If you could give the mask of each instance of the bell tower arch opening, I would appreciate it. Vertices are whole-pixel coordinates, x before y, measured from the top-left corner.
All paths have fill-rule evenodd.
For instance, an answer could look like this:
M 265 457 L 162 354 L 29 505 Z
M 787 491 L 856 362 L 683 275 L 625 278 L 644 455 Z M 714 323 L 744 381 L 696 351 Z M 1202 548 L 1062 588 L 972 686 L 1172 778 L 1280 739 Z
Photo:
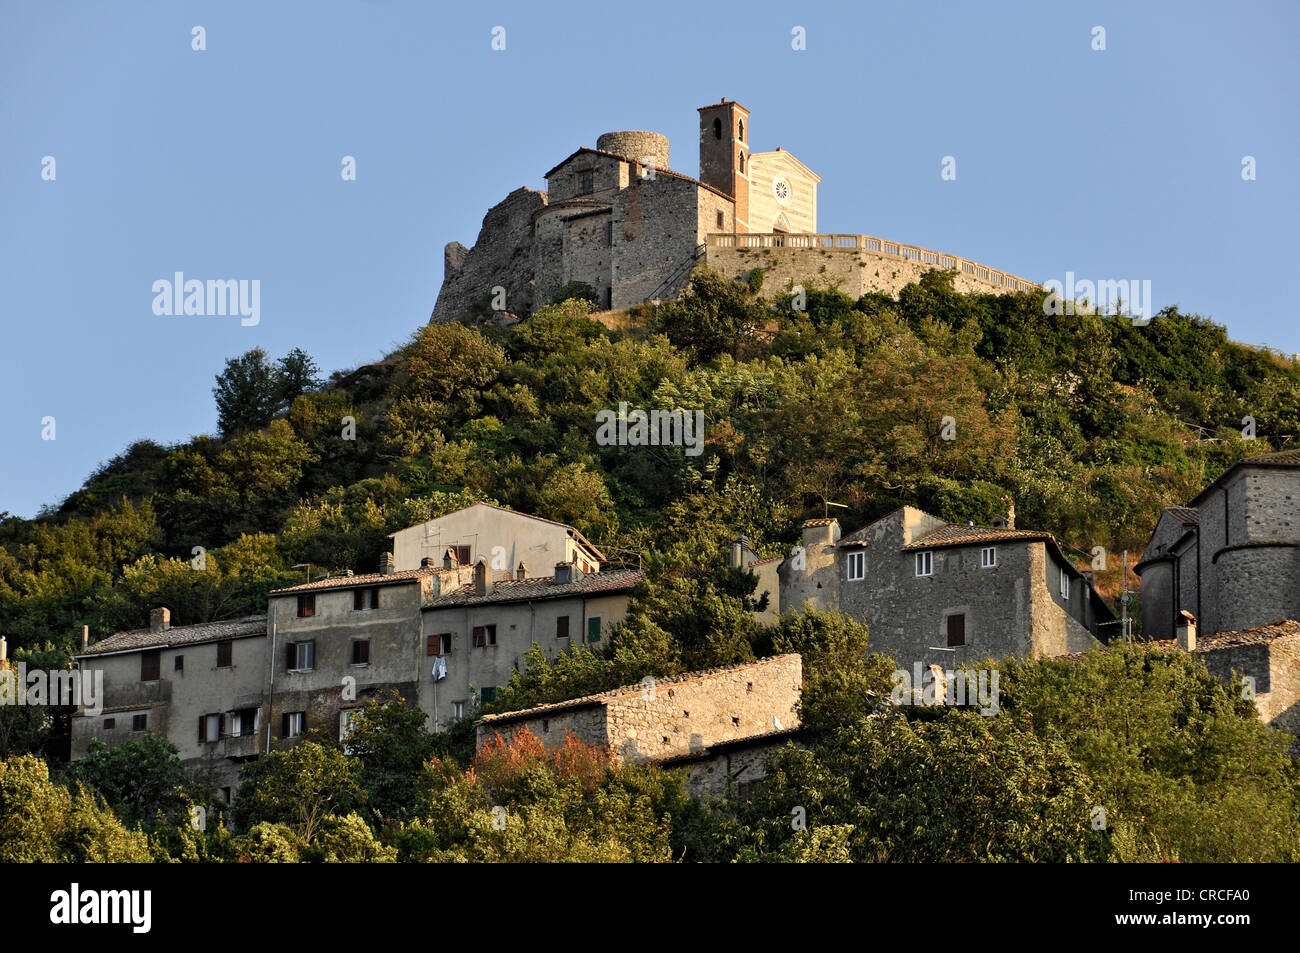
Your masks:
M 732 198 L 735 206 L 734 227 L 737 232 L 749 232 L 749 149 L 746 137 L 749 112 L 744 106 L 724 99 L 720 103 L 700 108 L 700 181 Z

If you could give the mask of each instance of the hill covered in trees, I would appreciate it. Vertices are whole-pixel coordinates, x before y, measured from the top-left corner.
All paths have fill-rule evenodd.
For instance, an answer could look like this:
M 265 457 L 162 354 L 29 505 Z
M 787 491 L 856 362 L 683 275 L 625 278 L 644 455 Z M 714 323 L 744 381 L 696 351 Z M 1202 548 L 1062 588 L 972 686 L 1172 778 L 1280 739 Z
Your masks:
M 143 438 L 97 469 L 77 491 L 33 520 L 0 517 L 0 627 L 14 647 L 68 649 L 86 623 L 95 638 L 147 623 L 149 607 L 166 603 L 180 625 L 262 609 L 266 591 L 313 570 L 371 569 L 386 546 L 386 533 L 481 499 L 573 524 L 601 546 L 626 558 L 664 556 L 681 570 L 721 572 L 729 540 L 742 533 L 765 556 L 787 551 L 803 518 L 822 514 L 823 499 L 848 505 L 836 515 L 851 529 L 906 502 L 954 521 L 987 522 L 1013 500 L 1020 525 L 1051 531 L 1081 559 L 1100 545 L 1112 555 L 1101 586 L 1117 584 L 1118 552 L 1141 547 L 1162 506 L 1184 502 L 1237 458 L 1278 448 L 1300 431 L 1300 369 L 1270 354 L 1231 343 L 1222 327 L 1170 308 L 1142 327 L 1117 316 L 1044 314 L 1043 293 L 961 295 L 937 272 L 898 294 L 851 300 L 834 291 L 809 291 L 804 311 L 787 292 L 763 296 L 761 274 L 747 287 L 701 271 L 681 301 L 633 310 L 627 331 L 607 331 L 580 297 L 556 304 L 508 330 L 491 323 L 428 325 L 384 361 L 320 381 L 311 358 L 298 349 L 273 364 L 260 350 L 231 359 L 215 386 L 221 432 L 168 447 Z M 601 447 L 595 442 L 596 412 L 629 407 L 702 409 L 706 424 L 704 453 L 688 457 L 680 447 Z M 1241 437 L 1246 416 L 1256 420 L 1257 440 Z M 192 569 L 197 546 L 205 553 L 202 572 Z

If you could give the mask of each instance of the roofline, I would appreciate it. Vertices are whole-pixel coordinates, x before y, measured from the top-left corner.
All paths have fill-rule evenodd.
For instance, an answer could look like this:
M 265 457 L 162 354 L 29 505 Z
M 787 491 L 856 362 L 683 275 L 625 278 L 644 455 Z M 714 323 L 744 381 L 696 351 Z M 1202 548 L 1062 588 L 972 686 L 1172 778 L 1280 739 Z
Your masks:
M 598 590 L 579 590 L 562 593 L 546 593 L 530 596 L 505 597 L 498 599 L 492 598 L 493 592 L 481 597 L 476 595 L 467 597 L 486 600 L 479 602 L 428 603 L 421 606 L 421 612 L 457 608 L 471 608 L 476 606 L 520 604 L 568 598 L 591 598 L 609 595 L 617 595 L 631 592 L 644 578 L 644 574 L 633 581 Z M 445 594 L 435 598 L 442 599 L 456 598 L 454 594 Z M 547 577 L 534 577 L 523 581 L 528 582 Z M 593 573 L 586 577 L 601 575 Z
M 713 756 L 733 750 L 781 743 L 793 740 L 803 732 L 802 727 L 788 728 L 717 742 L 700 750 L 655 760 L 662 767 L 672 767 L 707 760 Z
M 544 178 L 548 178 L 560 168 L 582 153 L 588 153 L 599 156 L 616 159 L 631 163 L 637 161 L 626 156 L 589 147 L 583 146 L 576 150 L 544 174 Z M 675 170 L 664 168 L 655 168 L 656 175 L 665 175 L 688 181 L 720 196 L 734 202 L 734 197 L 697 179 Z
M 148 645 L 102 652 L 88 652 L 74 654 L 70 657 L 75 660 L 86 658 L 101 658 L 138 652 L 205 644 L 213 642 L 230 641 L 237 639 L 260 638 L 266 638 L 268 634 L 264 631 L 239 634 L 215 636 L 182 642 L 171 642 L 154 645 Z
M 606 706 L 609 700 L 599 696 L 589 696 L 511 712 L 485 715 L 477 719 L 476 726 L 481 725 L 486 729 L 492 726 L 532 720 L 553 714 Z
M 597 558 L 603 562 L 608 560 L 603 553 L 574 527 L 568 524 L 505 507 L 485 501 L 479 501 L 461 509 L 466 510 L 480 505 L 487 506 L 505 512 L 554 525 L 563 527 L 588 547 Z M 442 516 L 433 518 L 395 532 L 388 534 L 387 538 L 393 538 L 399 533 L 408 531 L 461 511 L 457 510 Z
M 748 115 L 751 111 L 736 101 L 729 101 L 725 100 L 720 102 L 696 108 L 698 113 L 706 110 L 726 106 L 732 106 L 744 111 Z
M 818 182 L 819 184 L 823 179 L 792 153 L 784 149 L 778 149 L 758 153 L 750 152 L 750 160 L 751 164 L 754 159 L 763 156 L 783 156 L 790 159 L 803 171 Z
M 1263 469 L 1297 469 L 1300 464 L 1270 461 L 1266 458 L 1244 458 L 1235 462 L 1187 503 L 1184 508 L 1195 509 L 1200 501 L 1238 471 L 1247 467 L 1251 467 Z
M 427 576 L 449 571 L 441 568 L 421 567 L 421 569 L 405 571 L 419 573 L 423 570 L 426 575 L 403 576 L 397 579 L 387 575 L 382 579 L 374 579 L 375 574 L 366 574 L 355 576 L 326 577 L 323 579 L 269 591 L 268 596 L 290 594 L 301 591 L 327 591 L 357 587 L 387 586 L 419 583 Z M 331 580 L 330 585 L 321 585 L 327 580 Z

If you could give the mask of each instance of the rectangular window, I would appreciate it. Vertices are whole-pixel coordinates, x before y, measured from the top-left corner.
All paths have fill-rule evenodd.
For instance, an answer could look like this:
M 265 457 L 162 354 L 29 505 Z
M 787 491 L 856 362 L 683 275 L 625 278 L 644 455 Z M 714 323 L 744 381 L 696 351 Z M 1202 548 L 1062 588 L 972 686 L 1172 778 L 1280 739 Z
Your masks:
M 556 638 L 568 638 L 570 633 L 569 630 L 570 617 L 566 615 L 557 618 L 556 623 Z
M 985 547 L 981 549 L 981 568 L 991 568 L 997 565 L 996 547 Z
M 427 644 L 427 654 L 431 656 L 436 655 L 444 655 L 452 653 L 452 633 L 440 633 L 442 634 L 429 635 L 426 640 Z
M 370 644 L 369 640 L 354 640 L 351 644 L 351 664 L 356 665 L 362 665 L 369 664 L 370 658 Z
M 929 576 L 933 574 L 933 555 L 931 551 L 925 551 L 923 552 L 918 552 L 915 557 L 915 572 L 916 576 Z
M 315 594 L 304 594 L 297 597 L 297 617 L 312 617 L 315 613 Z
M 183 672 L 184 668 L 184 655 L 177 655 L 174 659 L 174 671 L 179 672 Z
M 497 696 L 498 687 L 494 686 L 484 686 L 480 692 L 481 704 L 486 705 L 495 701 Z
M 217 643 L 217 667 L 232 667 L 232 641 L 223 641 Z
M 720 210 L 716 212 L 716 226 L 719 230 L 725 227 L 724 213 Z
M 592 643 L 599 642 L 601 638 L 601 617 L 592 617 L 588 619 L 587 628 L 587 642 Z
M 1070 577 L 1063 566 L 1060 570 L 1060 592 L 1062 599 L 1069 601 L 1070 595 Z
M 214 713 L 201 716 L 199 724 L 199 742 L 217 742 L 225 733 L 225 714 Z
M 314 669 L 314 640 L 305 642 L 289 643 L 287 647 L 286 668 L 291 671 L 304 671 Z
M 340 727 L 339 740 L 345 743 L 352 730 L 353 722 L 363 709 L 359 708 L 340 710 L 339 721 Z M 345 744 L 344 749 L 345 753 L 351 753 Z
M 354 610 L 373 610 L 379 607 L 379 587 L 369 587 L 367 588 L 360 588 L 353 591 L 354 599 Z
M 849 553 L 847 559 L 847 579 L 850 581 L 859 581 L 865 579 L 865 553 L 861 551 Z
M 448 548 L 453 549 L 456 560 L 461 565 L 468 565 L 471 558 L 471 547 L 468 545 L 455 545 Z
M 487 625 L 485 626 L 475 626 L 472 631 L 474 647 L 496 646 L 496 625 Z
M 115 728 L 115 718 L 105 718 L 104 721 L 103 726 L 105 730 L 111 730 Z
M 594 175 L 592 171 L 585 171 L 580 173 L 579 178 L 579 190 L 580 194 L 588 194 L 594 191 Z
M 305 712 L 290 712 L 284 714 L 282 718 L 282 737 L 287 738 L 292 738 L 301 736 L 305 730 Z
M 132 716 L 132 731 L 138 732 L 147 730 L 147 714 L 137 714 Z
M 160 679 L 160 661 L 161 657 L 160 650 L 144 651 L 141 656 L 141 681 L 155 681 Z
M 249 709 L 238 710 L 230 712 L 231 737 L 240 737 L 256 734 L 257 709 L 251 708 Z
M 460 719 L 465 718 L 465 708 L 466 702 L 462 700 L 452 702 L 453 718 Z
M 954 614 L 947 617 L 947 643 L 949 647 L 966 645 L 965 632 L 965 614 Z

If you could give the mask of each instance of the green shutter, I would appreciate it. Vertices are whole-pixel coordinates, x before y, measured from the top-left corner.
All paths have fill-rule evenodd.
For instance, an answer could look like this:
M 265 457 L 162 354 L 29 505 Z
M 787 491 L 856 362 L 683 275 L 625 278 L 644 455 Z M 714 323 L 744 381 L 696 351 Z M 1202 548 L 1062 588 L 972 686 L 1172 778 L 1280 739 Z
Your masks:
M 497 694 L 498 688 L 494 686 L 486 686 L 481 689 L 481 703 L 486 705 L 495 701 Z
M 591 617 L 588 621 L 587 641 L 590 643 L 599 642 L 601 635 L 601 619 L 598 617 Z

